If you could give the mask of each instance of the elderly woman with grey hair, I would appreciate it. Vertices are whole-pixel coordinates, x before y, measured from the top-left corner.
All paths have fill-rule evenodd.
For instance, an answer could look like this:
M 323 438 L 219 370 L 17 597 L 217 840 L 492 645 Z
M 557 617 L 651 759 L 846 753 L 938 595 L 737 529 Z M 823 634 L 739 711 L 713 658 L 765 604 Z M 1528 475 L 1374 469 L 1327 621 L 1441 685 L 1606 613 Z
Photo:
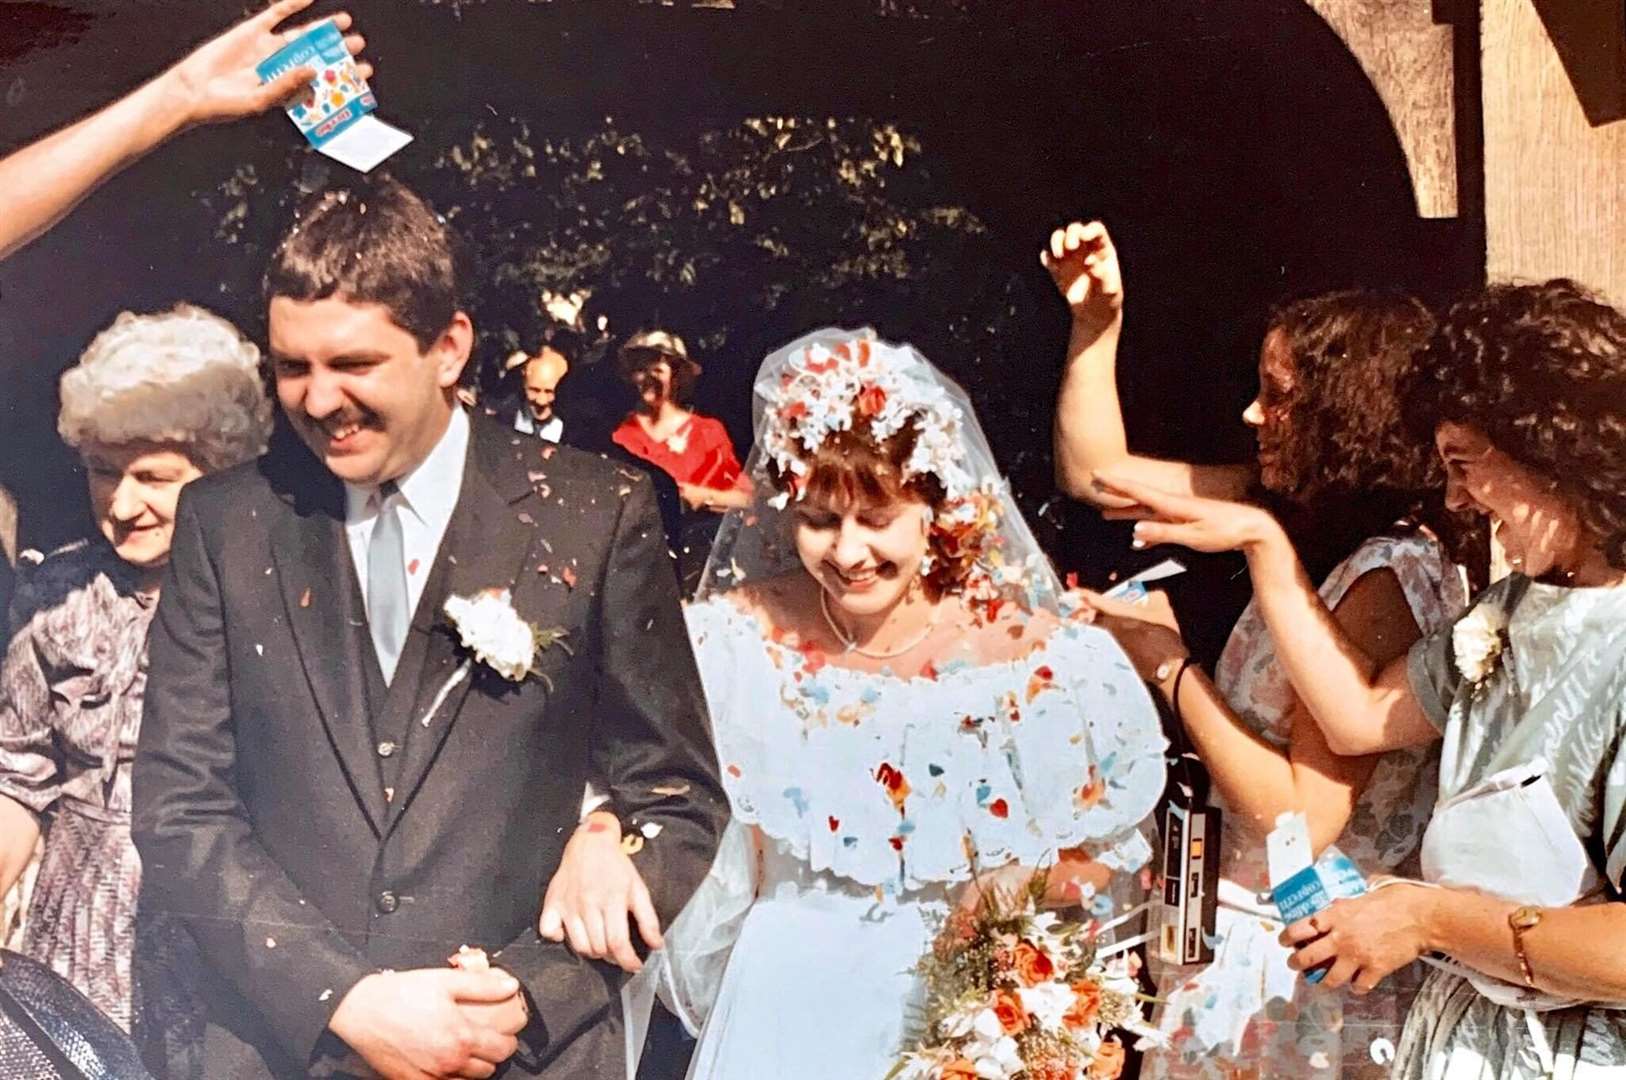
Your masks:
M 271 433 L 271 409 L 259 370 L 259 350 L 226 321 L 200 308 L 183 305 L 157 315 L 120 314 L 62 377 L 59 433 L 79 453 L 87 470 L 91 508 L 101 535 L 54 553 L 20 583 L 11 614 L 16 631 L 0 671 L 0 896 L 23 874 L 43 827 L 44 853 L 23 930 L 22 951 L 57 970 L 127 1031 L 133 1020 L 132 954 L 140 865 L 130 837 L 130 776 L 145 688 L 147 632 L 169 554 L 178 493 L 192 478 L 258 457 Z

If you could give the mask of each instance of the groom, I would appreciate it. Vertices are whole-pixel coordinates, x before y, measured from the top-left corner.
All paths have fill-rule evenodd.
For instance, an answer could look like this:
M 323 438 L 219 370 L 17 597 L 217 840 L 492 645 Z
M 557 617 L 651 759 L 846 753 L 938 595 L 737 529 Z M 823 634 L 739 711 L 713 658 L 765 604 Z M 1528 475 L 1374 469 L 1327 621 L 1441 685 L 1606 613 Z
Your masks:
M 454 241 L 445 222 L 405 187 L 386 181 L 324 196 L 306 208 L 275 254 L 266 276 L 270 354 L 278 398 L 299 441 L 189 487 L 178 510 L 172 559 L 152 629 L 149 685 L 134 773 L 134 837 L 145 867 L 143 909 L 183 925 L 200 958 L 185 990 L 202 1016 L 150 1019 L 168 1045 L 159 1069 L 207 1077 L 292 1077 L 353 1072 L 394 1076 L 624 1077 L 618 969 L 591 957 L 616 956 L 632 968 L 628 913 L 651 944 L 705 875 L 726 815 L 697 674 L 648 481 L 573 449 L 544 447 L 457 407 L 454 390 L 474 334 L 460 303 Z M 470 622 L 515 616 L 544 632 L 538 648 L 484 658 L 460 641 Z M 491 970 L 452 970 L 447 957 L 464 945 L 488 951 Z M 453 620 L 445 601 L 490 593 L 484 616 Z M 578 825 L 584 784 L 593 776 L 610 804 Z M 550 918 L 575 948 L 541 938 L 536 927 L 546 891 Z M 157 996 L 173 1001 L 183 988 L 161 985 Z

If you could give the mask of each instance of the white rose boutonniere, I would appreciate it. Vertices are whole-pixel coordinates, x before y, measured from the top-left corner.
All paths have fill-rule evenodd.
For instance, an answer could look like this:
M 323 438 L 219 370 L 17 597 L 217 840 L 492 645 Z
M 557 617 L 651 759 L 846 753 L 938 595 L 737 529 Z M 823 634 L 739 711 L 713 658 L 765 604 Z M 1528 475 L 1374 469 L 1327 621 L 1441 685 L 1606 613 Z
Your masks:
M 1454 625 L 1452 633 L 1453 648 L 1457 670 L 1478 692 L 1499 665 L 1501 656 L 1507 644 L 1508 617 L 1501 607 L 1493 604 L 1480 604 Z
M 521 618 L 513 606 L 510 591 L 490 589 L 470 597 L 452 595 L 445 601 L 444 609 L 463 646 L 471 652 L 475 660 L 486 665 L 506 679 L 518 683 L 537 672 L 535 666 L 537 654 L 544 648 L 557 644 L 568 649 L 563 642 L 566 632 L 561 629 L 543 630 Z

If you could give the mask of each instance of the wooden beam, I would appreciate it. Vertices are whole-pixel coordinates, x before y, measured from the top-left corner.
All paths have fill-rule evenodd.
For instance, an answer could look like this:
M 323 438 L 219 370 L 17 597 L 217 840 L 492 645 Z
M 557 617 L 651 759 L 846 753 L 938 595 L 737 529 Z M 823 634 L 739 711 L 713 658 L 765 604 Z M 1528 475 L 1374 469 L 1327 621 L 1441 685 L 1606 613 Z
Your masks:
M 1493 279 L 1536 280 L 1568 275 L 1602 292 L 1616 305 L 1626 305 L 1626 121 L 1595 127 L 1582 107 L 1555 46 L 1531 0 L 1483 0 L 1481 12 L 1486 187 L 1487 273 Z
M 1305 0 L 1346 44 L 1374 85 L 1389 114 L 1409 166 L 1418 215 L 1425 218 L 1450 218 L 1458 214 L 1458 183 L 1455 126 L 1453 29 L 1435 22 L 1435 0 Z
M 1595 126 L 1626 118 L 1626 3 L 1621 0 L 1534 0 L 1534 5 L 1563 65 L 1588 120 Z

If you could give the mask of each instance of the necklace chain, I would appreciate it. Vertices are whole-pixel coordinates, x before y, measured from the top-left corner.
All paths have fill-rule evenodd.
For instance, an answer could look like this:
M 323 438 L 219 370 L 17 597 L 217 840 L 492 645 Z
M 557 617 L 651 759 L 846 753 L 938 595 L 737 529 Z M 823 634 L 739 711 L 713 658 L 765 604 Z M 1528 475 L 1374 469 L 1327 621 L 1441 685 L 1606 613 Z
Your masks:
M 935 608 L 930 620 L 920 633 L 903 645 L 888 651 L 875 651 L 859 646 L 856 640 L 843 631 L 830 612 L 828 605 L 828 593 L 821 587 L 819 591 L 821 613 L 828 627 L 844 647 L 844 651 L 877 660 L 893 659 L 908 653 L 923 643 L 937 627 L 939 615 Z

